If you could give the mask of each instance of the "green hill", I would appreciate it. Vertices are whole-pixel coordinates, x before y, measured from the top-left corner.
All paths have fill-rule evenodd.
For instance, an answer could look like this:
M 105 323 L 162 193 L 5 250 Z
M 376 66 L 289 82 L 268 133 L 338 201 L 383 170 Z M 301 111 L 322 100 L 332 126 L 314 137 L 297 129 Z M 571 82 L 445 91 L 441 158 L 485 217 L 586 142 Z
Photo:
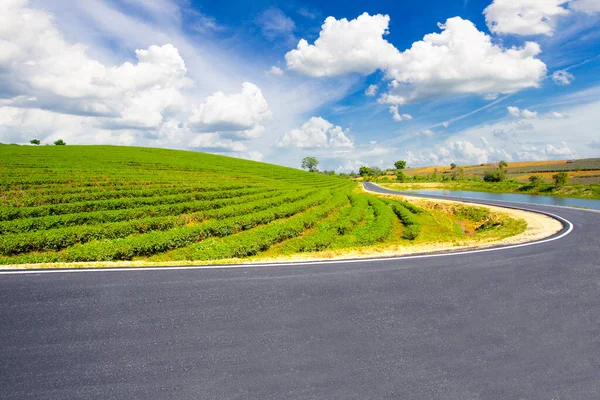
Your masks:
M 0 264 L 20 264 L 24 263 L 135 260 L 165 261 L 192 260 L 206 261 L 248 257 L 267 251 L 271 254 L 287 254 L 415 240 L 421 234 L 421 226 L 431 220 L 434 211 L 427 211 L 409 203 L 365 194 L 355 182 L 280 166 L 203 153 L 147 148 L 100 146 L 30 146 L 0 145 Z M 452 224 L 457 216 L 446 216 L 448 227 L 443 240 L 454 240 L 466 234 Z M 440 227 L 432 227 L 429 233 L 440 236 Z

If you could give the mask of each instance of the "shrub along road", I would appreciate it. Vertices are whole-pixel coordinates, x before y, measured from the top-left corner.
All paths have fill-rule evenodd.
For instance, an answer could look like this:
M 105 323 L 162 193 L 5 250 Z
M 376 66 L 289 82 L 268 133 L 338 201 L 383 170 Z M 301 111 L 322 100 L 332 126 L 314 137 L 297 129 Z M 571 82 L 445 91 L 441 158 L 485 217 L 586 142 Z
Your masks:
M 0 277 L 0 335 L 0 392 L 3 399 L 56 398 L 325 399 L 592 399 L 600 394 L 600 213 L 573 209 L 529 205 L 525 207 L 557 214 L 572 222 L 575 230 L 558 240 L 510 249 L 422 258 L 233 268 L 135 270 L 33 273 L 4 272 Z

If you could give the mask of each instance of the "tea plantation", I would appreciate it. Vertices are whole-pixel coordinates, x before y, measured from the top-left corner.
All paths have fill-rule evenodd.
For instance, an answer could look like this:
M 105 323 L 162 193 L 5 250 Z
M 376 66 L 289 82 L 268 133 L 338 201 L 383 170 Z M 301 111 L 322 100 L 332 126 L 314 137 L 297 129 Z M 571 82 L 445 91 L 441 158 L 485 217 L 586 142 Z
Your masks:
M 284 253 L 311 252 L 332 248 L 367 246 L 392 240 L 414 240 L 422 232 L 418 216 L 430 213 L 410 203 L 365 194 L 358 189 L 357 183 L 339 178 L 246 160 L 202 153 L 148 148 L 101 146 L 30 146 L 0 145 L 0 264 L 20 264 L 24 263 L 135 260 L 217 260 L 253 256 L 276 246 Z

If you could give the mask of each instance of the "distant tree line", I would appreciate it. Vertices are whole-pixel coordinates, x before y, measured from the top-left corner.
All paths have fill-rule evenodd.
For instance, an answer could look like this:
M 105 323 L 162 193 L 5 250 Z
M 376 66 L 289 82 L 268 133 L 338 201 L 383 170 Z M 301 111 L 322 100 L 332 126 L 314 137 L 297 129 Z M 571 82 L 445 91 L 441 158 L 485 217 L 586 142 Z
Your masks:
M 66 141 L 65 143 L 62 139 L 57 139 L 59 140 L 54 141 L 54 145 L 61 146 L 62 146 L 66 145 Z M 38 139 L 33 139 L 29 141 L 29 142 L 34 145 L 40 145 L 41 143 L 42 142 Z

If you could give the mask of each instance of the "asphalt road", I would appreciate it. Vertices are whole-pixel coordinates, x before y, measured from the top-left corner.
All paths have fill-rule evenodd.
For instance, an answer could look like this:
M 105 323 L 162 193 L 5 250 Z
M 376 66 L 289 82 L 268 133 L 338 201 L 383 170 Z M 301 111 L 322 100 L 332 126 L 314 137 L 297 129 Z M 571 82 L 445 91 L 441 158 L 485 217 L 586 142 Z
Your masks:
M 238 268 L 68 272 L 0 275 L 0 399 L 318 399 L 528 399 L 599 399 L 600 391 L 600 212 L 532 205 L 527 208 L 555 213 L 574 223 L 574 230 L 564 238 L 539 244 L 487 252 L 369 262 Z

